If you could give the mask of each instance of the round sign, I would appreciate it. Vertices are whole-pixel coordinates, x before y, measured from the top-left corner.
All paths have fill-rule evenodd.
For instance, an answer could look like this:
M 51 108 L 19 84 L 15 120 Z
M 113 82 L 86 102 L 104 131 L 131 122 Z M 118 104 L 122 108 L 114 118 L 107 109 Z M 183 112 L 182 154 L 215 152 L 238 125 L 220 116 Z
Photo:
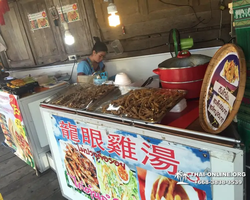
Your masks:
M 199 108 L 200 123 L 203 129 L 208 132 L 216 134 L 224 130 L 232 121 L 237 113 L 241 103 L 244 94 L 246 81 L 246 64 L 244 54 L 240 47 L 233 44 L 226 44 L 219 49 L 215 54 L 211 60 L 206 71 L 202 86 L 200 95 Z

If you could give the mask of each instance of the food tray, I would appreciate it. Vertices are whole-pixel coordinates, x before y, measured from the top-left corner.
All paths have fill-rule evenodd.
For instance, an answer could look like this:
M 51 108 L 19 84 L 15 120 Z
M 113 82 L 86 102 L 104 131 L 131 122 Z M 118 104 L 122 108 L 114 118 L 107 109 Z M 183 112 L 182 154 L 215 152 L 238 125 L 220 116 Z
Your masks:
M 27 93 L 32 92 L 30 93 L 34 92 L 34 88 L 39 86 L 38 82 L 31 82 L 33 83 L 28 83 L 23 86 L 16 88 L 11 88 L 6 85 L 7 84 L 3 85 L 2 84 L 2 88 L 5 92 L 6 91 L 11 94 L 18 95 L 19 95 L 19 96 L 24 94 Z
M 45 104 L 49 105 L 48 106 L 61 109 L 74 111 L 79 110 L 84 110 L 93 102 L 105 96 L 109 93 L 116 88 L 113 86 L 107 86 L 107 88 L 101 88 L 100 90 L 100 87 L 106 87 L 104 86 L 96 86 L 92 84 L 75 84 L 70 86 L 64 90 L 50 97 L 43 102 L 41 103 Z M 88 98 L 92 96 L 90 95 L 94 95 L 94 98 Z M 88 94 L 87 92 L 89 92 L 89 96 Z
M 128 97 L 131 93 L 124 94 L 119 96 L 117 94 L 112 96 L 109 100 L 100 104 L 99 105 L 95 110 L 92 106 L 90 110 L 87 111 L 91 111 L 94 115 L 111 118 L 119 118 L 119 116 L 122 121 L 127 121 L 139 123 L 160 123 L 162 119 L 166 114 L 168 112 L 177 104 L 183 99 L 187 92 L 184 90 L 161 89 L 160 89 L 151 89 L 139 88 L 135 88 L 131 89 L 132 92 L 139 89 L 146 91 L 145 90 L 156 92 L 158 93 L 159 91 L 164 97 L 164 92 L 167 96 L 167 93 L 171 92 L 177 92 L 179 97 L 174 99 L 175 102 L 162 111 L 160 109 L 160 113 L 159 116 L 155 117 L 152 113 L 152 118 L 147 120 L 147 119 L 140 118 L 136 117 L 137 118 L 129 117 L 125 114 L 117 114 L 105 113 L 102 111 L 103 107 L 105 107 L 111 104 L 112 101 L 120 99 L 126 97 L 124 98 Z M 129 110 L 131 109 L 126 109 Z
M 91 103 L 87 108 L 86 110 L 89 111 L 93 112 L 94 111 L 100 107 L 100 105 L 104 105 L 103 104 L 115 99 L 116 99 L 122 96 L 123 95 L 127 94 L 129 91 L 137 89 L 141 89 L 140 87 L 124 86 L 119 86 L 101 98 L 96 101 Z

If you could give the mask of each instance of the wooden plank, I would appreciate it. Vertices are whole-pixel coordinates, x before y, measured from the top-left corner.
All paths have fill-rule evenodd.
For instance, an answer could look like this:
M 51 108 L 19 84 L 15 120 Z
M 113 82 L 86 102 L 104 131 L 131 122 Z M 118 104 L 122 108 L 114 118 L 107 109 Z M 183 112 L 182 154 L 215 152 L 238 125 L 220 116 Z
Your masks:
M 37 0 L 39 1 L 31 0 L 21 0 L 19 1 L 18 2 L 18 6 L 20 10 L 21 17 L 23 20 L 27 35 L 30 42 L 31 47 L 36 60 L 37 64 L 46 64 L 59 61 L 63 58 L 62 54 L 63 50 L 61 48 L 59 37 L 60 39 L 61 35 L 54 35 L 53 31 L 55 27 L 54 23 L 52 20 L 48 10 L 49 8 L 46 7 L 46 3 L 45 0 Z M 46 11 L 48 18 L 50 27 L 49 28 L 45 28 L 33 31 L 30 29 L 30 25 L 28 19 L 28 14 L 31 14 L 39 12 L 44 10 L 45 11 Z
M 166 34 L 162 34 L 157 37 L 145 37 L 140 39 L 122 40 L 121 41 L 124 51 L 124 53 L 119 55 L 114 55 L 116 54 L 110 52 L 106 57 L 108 59 L 121 58 L 133 56 L 139 56 L 157 53 L 164 53 L 169 52 L 169 46 L 167 45 L 168 41 L 169 34 L 168 33 Z M 194 32 L 187 31 L 183 32 L 180 33 L 182 39 L 183 38 L 188 38 L 189 36 L 193 38 L 194 40 L 194 46 L 191 48 L 194 49 L 205 47 L 219 46 L 223 45 L 223 42 L 215 39 L 218 38 L 219 28 L 212 30 L 208 29 Z M 228 33 L 230 29 L 229 25 L 226 26 L 222 28 L 222 38 L 227 42 L 229 41 L 230 37 Z M 159 63 L 152 63 L 156 66 L 154 67 L 157 68 Z M 150 49 L 150 47 L 155 47 L 153 46 L 158 46 L 160 47 Z M 140 50 L 141 49 L 147 49 L 145 50 Z M 134 50 L 138 50 L 139 51 L 132 51 Z M 203 36 L 206 35 L 206 37 Z
M 50 196 L 43 200 L 65 200 L 67 199 L 63 197 L 60 190 L 56 190 L 53 195 Z
M 25 165 L 25 166 L 9 174 L 8 174 L 0 179 L 0 190 L 8 185 L 13 184 L 13 182 L 14 182 L 22 178 L 22 177 L 35 172 L 34 169 L 32 169 L 29 165 Z
M 10 148 L 7 147 L 2 144 L 2 143 L 1 141 L 0 148 L 0 157 L 5 155 L 11 152 Z
M 13 3 L 9 3 L 10 11 L 5 14 L 4 16 L 6 25 L 2 26 L 1 25 L 1 30 L 2 34 L 7 46 L 7 50 L 6 52 L 10 60 L 9 63 L 11 67 L 29 66 L 33 66 L 35 64 L 34 61 L 32 53 L 25 33 L 17 6 L 16 2 L 11 2 Z
M 44 187 L 42 187 L 38 188 L 38 190 L 33 192 L 29 197 L 29 199 L 41 199 L 41 197 L 43 197 L 42 199 L 45 199 L 49 197 L 55 193 L 53 192 L 60 190 L 59 184 L 57 179 L 54 180 L 50 182 Z M 61 196 L 62 198 L 62 195 Z
M 7 161 L 7 160 L 12 158 L 15 157 L 15 154 L 11 152 L 8 153 L 2 156 L 0 156 L 0 166 L 2 162 Z
M 0 168 L 0 178 L 1 178 L 23 167 L 27 164 L 19 158 L 15 156 L 15 157 L 11 158 L 13 159 L 5 160 L 5 161 L 1 163 Z
M 54 5 L 61 5 L 62 3 L 62 6 L 69 5 L 76 3 L 78 3 L 77 4 L 80 20 L 68 24 L 70 32 L 71 32 L 75 39 L 75 41 L 74 45 L 65 45 L 63 41 L 63 43 L 67 54 L 89 54 L 91 53 L 92 45 L 91 30 L 90 32 L 89 26 L 87 22 L 87 19 L 85 6 L 83 1 L 75 0 L 63 0 L 61 1 L 57 0 L 53 0 Z M 62 33 L 64 33 L 64 29 L 61 25 L 60 29 Z
M 86 17 L 88 18 L 87 22 L 88 20 L 88 25 L 90 29 L 91 34 L 92 38 L 94 36 L 98 37 L 102 39 L 98 23 L 97 24 L 97 19 L 95 13 L 93 5 L 93 1 L 91 0 L 85 0 L 84 2 L 83 0 L 83 5 L 84 9 L 86 12 Z M 91 48 L 93 45 L 93 41 L 91 38 L 90 44 L 91 42 Z
M 4 135 L 1 128 L 0 131 L 0 143 L 2 143 L 3 142 L 5 138 L 4 139 Z
M 39 177 L 36 176 L 35 173 L 31 173 L 26 176 L 23 177 L 12 184 L 7 186 L 1 190 L 4 199 L 12 200 L 16 199 L 21 200 L 26 200 L 31 199 L 40 200 L 44 199 L 44 196 L 46 199 L 46 195 L 44 191 L 42 195 L 40 193 L 40 198 L 33 198 L 32 196 L 37 193 L 39 193 L 39 190 L 41 190 L 41 188 L 45 188 L 49 191 L 50 184 L 54 187 L 54 183 L 50 183 L 56 180 L 57 180 L 56 174 L 51 170 L 49 170 L 49 171 L 43 174 Z

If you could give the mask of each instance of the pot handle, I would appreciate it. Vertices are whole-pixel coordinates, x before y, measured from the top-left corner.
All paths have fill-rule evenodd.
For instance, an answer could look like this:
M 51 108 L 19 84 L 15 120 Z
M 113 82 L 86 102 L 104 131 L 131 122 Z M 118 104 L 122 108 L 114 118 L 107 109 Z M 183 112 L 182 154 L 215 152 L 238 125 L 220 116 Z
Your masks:
M 160 75 L 160 73 L 159 68 L 155 69 L 154 68 L 153 72 L 158 75 Z
M 180 51 L 177 56 L 177 58 L 186 58 L 191 56 L 191 53 L 187 50 L 182 50 L 184 51 Z

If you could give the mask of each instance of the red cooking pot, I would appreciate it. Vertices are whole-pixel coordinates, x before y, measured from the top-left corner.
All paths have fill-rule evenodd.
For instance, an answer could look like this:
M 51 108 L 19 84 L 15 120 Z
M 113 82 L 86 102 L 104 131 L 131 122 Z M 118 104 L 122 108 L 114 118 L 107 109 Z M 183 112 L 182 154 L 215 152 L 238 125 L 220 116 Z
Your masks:
M 202 83 L 208 64 L 211 58 L 207 56 L 203 55 L 193 55 L 188 51 L 181 51 L 176 57 L 166 60 L 158 65 L 158 68 L 153 70 L 154 73 L 158 74 L 163 88 L 174 89 L 181 89 L 189 91 L 186 96 L 187 99 L 198 98 L 200 93 Z

